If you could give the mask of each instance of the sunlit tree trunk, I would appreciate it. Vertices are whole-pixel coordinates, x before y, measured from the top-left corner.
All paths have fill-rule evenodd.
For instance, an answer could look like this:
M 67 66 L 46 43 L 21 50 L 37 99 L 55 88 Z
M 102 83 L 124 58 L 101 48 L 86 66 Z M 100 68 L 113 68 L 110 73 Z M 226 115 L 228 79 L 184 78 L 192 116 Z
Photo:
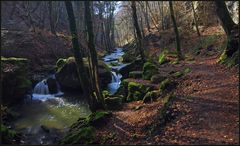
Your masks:
M 197 20 L 196 15 L 195 9 L 194 6 L 193 1 L 191 1 L 192 10 L 193 12 L 194 20 L 197 32 L 198 36 L 201 36 L 199 29 Z

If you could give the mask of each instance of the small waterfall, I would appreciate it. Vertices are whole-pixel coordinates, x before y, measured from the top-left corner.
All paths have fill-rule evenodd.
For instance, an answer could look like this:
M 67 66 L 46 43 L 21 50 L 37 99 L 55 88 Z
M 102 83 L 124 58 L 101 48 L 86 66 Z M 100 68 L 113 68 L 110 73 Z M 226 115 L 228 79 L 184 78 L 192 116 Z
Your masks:
M 37 94 L 41 94 L 44 95 L 49 94 L 49 90 L 48 85 L 46 79 L 45 79 L 41 81 L 34 87 L 33 93 Z
M 55 75 L 51 75 L 46 79 L 44 79 L 38 83 L 36 85 L 34 88 L 32 96 L 32 99 L 40 100 L 42 101 L 46 101 L 46 100 L 55 98 L 57 96 L 61 96 L 65 93 L 61 92 L 59 83 L 56 80 L 57 89 L 57 93 L 53 94 L 50 94 L 49 89 L 48 82 L 47 84 L 47 79 L 52 78 L 52 79 L 56 79 Z
M 112 74 L 112 79 L 111 83 L 108 84 L 109 93 L 112 94 L 114 94 L 120 86 L 122 75 L 121 74 L 117 74 L 117 73 L 113 71 L 111 72 Z

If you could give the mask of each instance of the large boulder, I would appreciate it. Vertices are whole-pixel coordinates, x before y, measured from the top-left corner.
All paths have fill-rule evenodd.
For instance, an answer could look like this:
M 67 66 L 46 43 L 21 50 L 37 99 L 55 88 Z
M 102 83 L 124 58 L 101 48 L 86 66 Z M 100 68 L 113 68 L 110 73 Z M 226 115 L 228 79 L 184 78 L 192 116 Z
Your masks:
M 158 90 L 159 86 L 155 84 L 151 84 L 151 82 L 147 80 L 135 79 L 124 79 L 121 83 L 120 87 L 117 92 L 118 95 L 123 95 L 123 101 L 131 101 L 142 100 L 146 93 L 153 90 Z
M 66 59 L 59 59 L 57 62 L 56 67 L 57 65 L 56 72 L 56 78 L 60 85 L 62 90 L 65 91 L 80 91 L 81 93 L 81 88 L 78 76 L 77 71 L 76 65 L 74 57 L 70 57 Z M 100 85 L 102 89 L 106 89 L 108 84 L 109 83 L 110 83 L 112 78 L 110 69 L 109 68 L 103 61 L 99 60 L 98 59 L 99 75 L 100 81 Z M 87 58 L 84 58 L 84 64 L 85 70 L 89 70 L 89 66 Z M 85 77 L 88 78 L 90 77 Z
M 143 68 L 143 72 L 142 76 L 143 74 L 143 79 L 150 80 L 153 75 L 158 73 L 158 69 L 156 65 L 150 62 L 146 62 L 147 63 L 144 63 Z
M 12 58 L 14 57 L 9 58 L 1 57 L 1 75 L 2 95 L 2 102 L 5 104 L 12 104 L 17 103 L 23 100 L 25 96 L 31 89 L 31 81 L 29 80 L 28 71 L 28 66 L 29 62 L 27 59 L 23 58 Z
M 119 72 L 123 77 L 123 78 L 127 78 L 129 76 L 129 72 L 138 70 L 142 70 L 142 66 L 143 64 L 141 59 L 139 59 L 132 61 L 132 62 L 125 66 L 120 69 Z

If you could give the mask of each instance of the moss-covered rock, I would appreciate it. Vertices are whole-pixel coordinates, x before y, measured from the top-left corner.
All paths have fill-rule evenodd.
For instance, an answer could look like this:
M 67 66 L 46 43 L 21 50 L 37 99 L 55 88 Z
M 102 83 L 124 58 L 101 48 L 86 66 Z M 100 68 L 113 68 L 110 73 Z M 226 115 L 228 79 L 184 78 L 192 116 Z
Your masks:
M 143 84 L 135 82 L 131 82 L 131 80 L 128 84 L 128 90 L 127 101 L 142 100 L 145 94 L 149 91 L 153 89 L 153 88 L 154 87 Z
M 153 91 L 147 92 L 143 99 L 143 102 L 146 103 L 151 102 L 157 99 L 157 98 L 160 94 L 160 91 L 159 90 L 155 90 Z
M 227 57 L 226 52 L 225 50 L 221 55 L 218 60 L 218 63 L 223 64 L 224 64 L 228 67 L 232 67 L 240 64 L 239 57 L 239 50 L 235 52 L 232 56 L 233 57 Z
M 0 128 L 1 132 L 1 144 L 19 144 L 20 142 L 20 133 L 19 135 L 16 131 L 8 129 L 7 127 L 2 124 L 1 125 L 1 130 Z
M 57 62 L 56 67 L 57 65 L 56 71 L 57 69 L 56 76 L 56 77 L 60 85 L 62 90 L 67 91 L 80 91 L 81 88 L 77 72 L 77 70 L 74 57 L 70 57 L 66 59 L 59 59 Z M 100 85 L 102 89 L 106 89 L 108 84 L 109 83 L 110 83 L 112 78 L 111 75 L 111 71 L 109 67 L 101 60 L 98 60 L 98 67 L 100 81 Z M 84 58 L 83 60 L 84 62 L 85 70 L 88 71 L 89 69 L 89 64 L 87 58 Z
M 142 66 L 143 64 L 141 59 L 137 59 L 133 61 L 120 69 L 119 72 L 123 77 L 124 78 L 130 77 L 129 76 L 129 72 L 138 70 L 142 70 Z
M 120 97 L 107 97 L 109 98 L 105 98 L 105 102 L 107 109 L 114 110 L 116 110 L 121 109 L 122 105 L 122 98 Z
M 89 127 L 85 127 L 81 128 L 75 132 L 73 133 L 68 134 L 67 136 L 63 138 L 59 144 L 92 144 L 94 142 L 95 136 L 95 129 L 91 126 L 87 126 Z
M 159 74 L 156 74 L 151 77 L 151 82 L 155 84 L 158 83 L 159 83 L 167 78 L 168 77 L 163 76 Z
M 143 79 L 150 80 L 153 75 L 158 73 L 158 68 L 157 68 L 155 64 L 154 66 L 154 64 L 150 62 L 146 62 L 145 64 L 144 62 L 143 71 Z
M 71 125 L 68 134 L 59 141 L 58 144 L 90 144 L 94 143 L 95 139 L 95 128 L 102 125 L 106 124 L 107 120 L 112 114 L 109 112 L 102 111 L 98 111 L 93 113 L 92 114 L 85 118 L 79 118 L 77 122 Z
M 58 92 L 58 87 L 56 79 L 50 78 L 48 78 L 47 81 L 49 92 L 50 94 L 54 94 Z
M 28 69 L 28 65 L 29 63 L 27 59 L 23 58 L 15 58 L 13 57 L 9 58 L 1 57 L 1 74 L 2 94 L 2 100 L 4 104 L 12 104 L 17 103 L 23 100 L 25 95 L 31 90 L 32 83 L 31 82 L 28 75 L 29 73 Z
M 132 78 L 139 79 L 137 78 L 142 78 L 142 73 L 144 72 L 140 71 L 132 71 L 129 73 L 129 77 Z
M 163 80 L 160 84 L 159 87 L 161 91 L 165 92 L 166 91 L 170 91 L 176 87 L 176 82 L 172 81 L 171 80 L 167 78 L 168 79 Z
M 177 78 L 181 77 L 189 73 L 190 71 L 191 73 L 191 69 L 189 68 L 185 68 L 184 70 L 175 72 L 174 74 L 173 72 L 173 76 Z

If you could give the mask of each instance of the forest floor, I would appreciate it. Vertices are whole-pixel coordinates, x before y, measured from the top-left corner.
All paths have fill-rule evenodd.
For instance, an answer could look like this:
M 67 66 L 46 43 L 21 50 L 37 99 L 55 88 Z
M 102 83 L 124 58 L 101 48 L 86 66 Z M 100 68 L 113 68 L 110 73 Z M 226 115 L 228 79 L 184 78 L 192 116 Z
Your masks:
M 136 101 L 128 103 L 125 103 L 123 109 L 119 111 L 113 111 L 113 116 L 107 124 L 98 130 L 98 135 L 105 138 L 107 144 L 239 144 L 239 90 L 238 92 L 239 84 L 238 70 L 235 68 L 230 69 L 216 63 L 217 59 L 216 55 L 208 58 L 198 58 L 192 63 L 184 62 L 174 66 L 177 70 L 189 67 L 192 71 L 184 77 L 178 79 L 178 85 L 175 91 L 176 98 L 171 108 L 178 112 L 176 119 L 166 124 L 166 125 L 161 133 L 149 139 L 147 135 L 148 130 L 146 126 L 152 122 L 162 104 L 160 100 L 149 104 L 144 104 L 140 101 Z M 140 105 L 144 106 L 140 109 L 135 111 L 133 108 Z M 173 68 L 169 66 L 164 68 L 165 71 Z
M 170 108 L 178 114 L 174 119 L 167 123 L 159 133 L 153 136 L 149 136 L 149 127 L 156 117 L 159 109 L 163 105 L 161 100 L 146 104 L 141 101 L 136 101 L 128 103 L 125 103 L 122 109 L 118 111 L 112 111 L 113 115 L 106 125 L 97 129 L 97 136 L 100 143 L 111 144 L 181 144 L 239 144 L 239 84 L 238 67 L 228 68 L 226 66 L 218 64 L 217 61 L 220 54 L 214 53 L 210 55 L 195 56 L 193 61 L 182 61 L 178 64 L 165 64 L 158 69 L 163 72 L 174 70 L 182 70 L 186 68 L 190 68 L 191 72 L 184 76 L 177 79 L 178 85 L 173 94 L 177 96 Z M 133 109 L 138 106 L 142 106 L 138 111 Z M 205 52 L 204 48 L 201 52 Z

